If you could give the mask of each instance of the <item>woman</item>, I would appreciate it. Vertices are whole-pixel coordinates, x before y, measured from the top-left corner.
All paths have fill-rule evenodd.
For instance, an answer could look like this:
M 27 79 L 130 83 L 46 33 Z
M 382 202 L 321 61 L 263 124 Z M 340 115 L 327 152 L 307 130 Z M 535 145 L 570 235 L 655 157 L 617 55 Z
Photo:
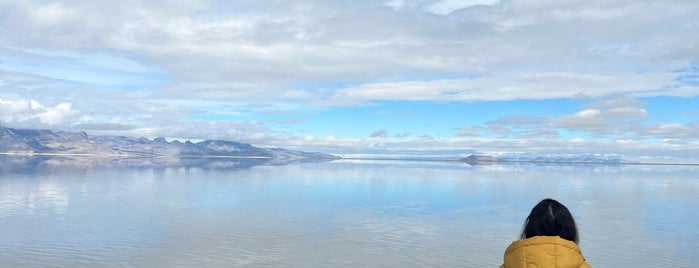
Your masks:
M 525 221 L 520 240 L 513 242 L 505 251 L 503 268 L 547 267 L 564 268 L 590 267 L 586 262 L 577 243 L 579 242 L 578 232 L 573 217 L 567 208 L 556 200 L 550 199 L 544 199 L 535 206 Z

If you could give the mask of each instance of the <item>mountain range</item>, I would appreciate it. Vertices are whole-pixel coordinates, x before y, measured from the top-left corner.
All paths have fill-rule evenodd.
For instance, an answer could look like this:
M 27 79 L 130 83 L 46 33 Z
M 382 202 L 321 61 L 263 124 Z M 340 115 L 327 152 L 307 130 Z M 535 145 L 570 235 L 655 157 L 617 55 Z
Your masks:
M 298 151 L 279 148 L 259 148 L 246 143 L 222 140 L 206 140 L 194 143 L 190 141 L 168 141 L 162 137 L 153 139 L 118 136 L 90 136 L 83 132 L 75 132 L 28 129 L 17 129 L 0 126 L 0 154 L 37 155 L 89 155 L 123 157 L 159 157 L 163 156 L 182 157 L 220 157 L 243 158 L 259 158 L 279 160 L 312 159 L 336 159 L 340 157 L 323 153 Z
M 177 162 L 198 162 L 211 160 L 198 160 L 194 158 L 227 158 L 248 159 L 244 162 L 285 163 L 299 161 L 332 160 L 342 158 L 337 156 L 324 153 L 298 151 L 279 148 L 259 148 L 250 144 L 223 140 L 206 140 L 198 142 L 187 141 L 183 142 L 177 140 L 169 141 L 162 137 L 151 139 L 142 137 L 138 138 L 121 136 L 91 136 L 84 132 L 75 132 L 29 129 L 18 129 L 0 126 L 0 154 L 39 156 L 45 155 L 70 156 L 104 156 L 122 158 L 141 158 L 136 163 L 144 163 L 143 158 L 156 157 L 166 157 L 189 158 Z M 507 163 L 525 162 L 530 163 L 595 163 L 616 164 L 632 162 L 621 158 L 617 155 L 599 155 L 595 154 L 581 155 L 543 155 L 531 154 L 501 155 L 493 156 L 485 154 L 474 154 L 458 160 L 470 164 Z M 159 162 L 166 161 L 161 159 L 151 160 Z

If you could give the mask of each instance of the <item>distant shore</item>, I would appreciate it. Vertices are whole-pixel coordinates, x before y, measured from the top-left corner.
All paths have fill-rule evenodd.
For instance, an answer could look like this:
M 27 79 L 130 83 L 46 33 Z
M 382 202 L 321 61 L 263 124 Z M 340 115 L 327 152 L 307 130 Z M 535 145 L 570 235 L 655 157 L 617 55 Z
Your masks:
M 380 157 L 376 158 L 362 157 L 344 157 L 337 160 L 351 160 L 382 161 L 405 161 L 428 162 L 457 162 L 469 164 L 497 164 L 501 163 L 505 164 L 512 163 L 541 164 L 563 164 L 586 165 L 644 165 L 667 166 L 699 166 L 699 163 L 673 163 L 651 162 L 596 162 L 574 161 L 546 161 L 524 160 L 511 160 L 477 161 L 465 161 L 458 159 L 431 159 L 409 158 L 400 158 Z
M 416 158 L 380 157 L 339 157 L 332 160 L 351 160 L 374 161 L 404 161 L 427 162 L 444 162 L 474 164 L 514 164 L 518 163 L 529 164 L 547 164 L 554 165 L 558 164 L 581 165 L 638 165 L 661 166 L 699 166 L 699 163 L 676 163 L 654 162 L 607 162 L 563 161 L 546 161 L 524 160 L 490 160 L 466 161 L 459 159 L 438 159 Z M 117 158 L 210 158 L 233 159 L 269 159 L 274 158 L 269 156 L 228 156 L 206 155 L 160 155 L 138 154 L 108 154 L 86 153 L 46 153 L 24 152 L 0 152 L 0 155 L 17 156 L 37 156 L 60 157 L 94 157 Z

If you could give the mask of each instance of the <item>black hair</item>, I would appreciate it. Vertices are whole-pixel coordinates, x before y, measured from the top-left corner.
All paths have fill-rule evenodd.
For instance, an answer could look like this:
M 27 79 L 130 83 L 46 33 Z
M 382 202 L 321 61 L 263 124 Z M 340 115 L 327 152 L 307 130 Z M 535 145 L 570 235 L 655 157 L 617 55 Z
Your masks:
M 521 236 L 521 239 L 524 239 L 536 236 L 558 236 L 564 239 L 572 241 L 577 244 L 579 240 L 577 228 L 573 217 L 569 211 L 564 205 L 553 199 L 548 198 L 539 202 L 537 205 L 532 208 L 531 212 L 525 221 Z

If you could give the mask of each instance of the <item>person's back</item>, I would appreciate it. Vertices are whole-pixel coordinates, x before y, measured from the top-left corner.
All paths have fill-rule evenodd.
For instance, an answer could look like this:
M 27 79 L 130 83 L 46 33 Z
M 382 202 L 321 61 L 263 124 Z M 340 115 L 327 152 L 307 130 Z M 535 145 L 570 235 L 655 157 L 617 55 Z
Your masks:
M 521 235 L 521 239 L 512 243 L 506 250 L 504 256 L 504 261 L 500 268 L 542 268 L 546 267 L 557 268 L 567 268 L 590 267 L 586 262 L 578 245 L 578 234 L 573 217 L 565 206 L 552 199 L 544 199 L 535 206 L 527 218 Z
M 578 245 L 571 241 L 563 239 L 557 236 L 535 236 L 530 238 L 519 240 L 512 243 L 505 251 L 504 264 L 499 267 L 505 268 L 542 267 L 568 268 L 589 267 L 584 258 Z

